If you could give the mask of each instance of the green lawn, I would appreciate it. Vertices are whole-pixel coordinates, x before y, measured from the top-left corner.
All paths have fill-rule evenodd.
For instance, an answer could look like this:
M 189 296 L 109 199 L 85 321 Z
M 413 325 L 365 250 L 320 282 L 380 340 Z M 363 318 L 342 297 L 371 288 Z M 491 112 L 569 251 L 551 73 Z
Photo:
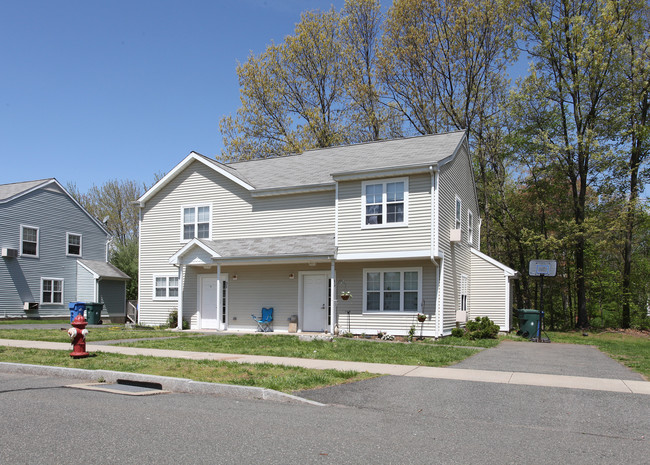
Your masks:
M 0 325 L 14 325 L 18 324 L 23 325 L 31 324 L 35 325 L 44 324 L 65 324 L 69 325 L 71 320 L 67 319 L 15 319 L 8 320 L 4 319 L 0 319 Z
M 300 341 L 297 336 L 278 335 L 245 334 L 243 335 L 226 335 L 195 337 L 187 337 L 175 339 L 131 342 L 119 344 L 127 346 L 191 351 L 261 355 L 331 360 L 338 360 L 407 365 L 438 366 L 447 366 L 461 361 L 477 352 L 477 349 L 452 347 L 447 345 L 424 343 L 416 343 L 408 344 L 336 338 L 333 342 L 323 341 Z
M 90 328 L 87 338 L 88 343 L 99 341 L 131 339 L 146 338 L 171 337 L 194 337 L 198 333 L 184 332 L 178 332 L 160 329 L 127 329 L 123 326 L 116 325 L 99 328 Z M 66 330 L 70 328 L 69 322 L 62 326 L 63 329 L 0 329 L 0 339 L 13 339 L 56 342 L 69 342 L 70 340 Z
M 552 343 L 567 343 L 593 345 L 597 347 L 609 356 L 650 379 L 650 337 L 619 332 L 587 332 L 588 336 L 583 336 L 581 332 L 550 332 L 549 330 L 548 335 Z
M 97 370 L 99 369 L 193 379 L 197 381 L 261 387 L 289 393 L 301 390 L 325 387 L 373 378 L 378 375 L 350 371 L 320 370 L 265 364 L 242 364 L 230 362 L 206 361 L 194 361 L 180 359 L 122 355 L 118 354 L 96 353 L 90 357 L 81 359 L 72 359 L 66 351 L 13 348 L 0 346 L 0 362 L 7 362 Z

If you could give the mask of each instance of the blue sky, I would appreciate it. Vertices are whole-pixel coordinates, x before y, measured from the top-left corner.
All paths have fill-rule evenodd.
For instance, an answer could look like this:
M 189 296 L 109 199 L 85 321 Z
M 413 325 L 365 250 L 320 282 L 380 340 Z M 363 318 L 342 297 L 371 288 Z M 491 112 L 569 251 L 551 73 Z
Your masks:
M 224 115 L 234 113 L 239 106 L 239 89 L 235 70 L 237 61 L 244 62 L 250 53 L 261 53 L 271 41 L 280 42 L 292 32 L 303 10 L 341 8 L 344 0 L 240 0 L 236 1 L 168 0 L 61 0 L 57 1 L 7 0 L 0 5 L 0 184 L 54 177 L 65 186 L 71 180 L 83 191 L 112 179 L 132 179 L 151 186 L 155 172 L 167 172 L 192 150 L 208 156 L 219 156 L 223 144 L 218 128 L 219 119 Z

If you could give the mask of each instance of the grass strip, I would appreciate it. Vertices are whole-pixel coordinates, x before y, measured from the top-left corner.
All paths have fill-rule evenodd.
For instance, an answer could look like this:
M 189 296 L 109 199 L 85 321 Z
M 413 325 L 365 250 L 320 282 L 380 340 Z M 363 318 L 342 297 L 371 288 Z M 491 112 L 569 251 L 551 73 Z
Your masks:
M 589 332 L 587 336 L 583 336 L 581 332 L 554 332 L 548 331 L 548 336 L 553 343 L 567 343 L 589 345 L 595 346 L 600 350 L 621 363 L 650 379 L 650 337 L 643 335 L 638 335 L 620 332 Z
M 155 329 L 127 329 L 122 326 L 107 326 L 103 328 L 90 328 L 87 338 L 88 343 L 112 340 L 119 340 L 145 338 L 172 337 L 192 337 L 197 335 L 197 333 L 183 332 L 176 332 L 167 330 Z M 55 342 L 71 342 L 66 330 L 71 327 L 68 322 L 66 325 L 62 325 L 62 329 L 0 329 L 0 339 L 10 339 L 40 341 Z
M 54 350 L 13 348 L 0 346 L 0 362 L 6 362 L 97 370 L 108 370 L 192 379 L 197 381 L 267 388 L 287 393 L 309 389 L 319 388 L 370 379 L 379 376 L 365 372 L 329 370 L 319 370 L 268 364 L 244 364 L 228 362 L 201 360 L 197 361 L 180 359 L 143 356 L 131 356 L 98 352 L 89 357 L 81 359 L 72 359 L 67 352 Z
M 378 342 L 340 338 L 335 338 L 332 342 L 323 340 L 301 341 L 297 336 L 279 335 L 246 334 L 242 335 L 221 335 L 146 341 L 137 341 L 118 344 L 126 346 L 188 351 L 262 355 L 327 360 L 336 360 L 392 364 L 442 367 L 457 363 L 476 353 L 475 349 L 421 343 L 413 344 Z

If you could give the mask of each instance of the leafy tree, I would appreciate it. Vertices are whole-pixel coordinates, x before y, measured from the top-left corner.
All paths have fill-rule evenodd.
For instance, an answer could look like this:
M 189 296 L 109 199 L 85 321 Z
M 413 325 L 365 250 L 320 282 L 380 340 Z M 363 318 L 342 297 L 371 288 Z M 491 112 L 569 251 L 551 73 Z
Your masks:
M 115 266 L 125 273 L 131 278 L 126 287 L 127 300 L 138 300 L 138 238 L 130 238 L 124 244 L 120 243 L 116 244 L 115 248 L 111 256 L 110 262 Z

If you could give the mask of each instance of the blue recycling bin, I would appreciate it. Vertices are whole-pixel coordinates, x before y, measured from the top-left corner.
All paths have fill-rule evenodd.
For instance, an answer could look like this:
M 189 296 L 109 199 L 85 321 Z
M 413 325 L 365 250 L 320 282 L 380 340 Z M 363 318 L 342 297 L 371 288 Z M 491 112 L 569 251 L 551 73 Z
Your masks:
M 83 302 L 70 302 L 69 304 L 70 316 L 70 322 L 72 323 L 76 316 L 80 315 L 84 316 L 85 308 L 85 303 Z

